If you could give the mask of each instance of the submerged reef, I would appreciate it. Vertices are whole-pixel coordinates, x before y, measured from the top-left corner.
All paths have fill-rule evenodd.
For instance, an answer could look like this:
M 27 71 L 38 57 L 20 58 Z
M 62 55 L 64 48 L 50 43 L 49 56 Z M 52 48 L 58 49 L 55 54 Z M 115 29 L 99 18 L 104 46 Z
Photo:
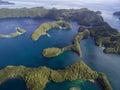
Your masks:
M 23 79 L 26 83 L 28 90 L 44 90 L 44 87 L 45 89 L 47 83 L 50 81 L 58 83 L 58 82 L 62 82 L 67 80 L 71 81 L 76 80 L 93 80 L 99 84 L 101 86 L 102 90 L 112 90 L 112 88 L 110 84 L 105 75 L 106 74 L 95 72 L 97 71 L 94 71 L 87 66 L 83 61 L 79 61 L 69 66 L 62 70 L 53 70 L 49 68 L 42 66 L 43 67 L 33 68 L 29 68 L 22 66 L 9 66 L 1 70 L 0 71 L 0 84 L 4 83 L 5 82 L 10 79 L 14 78 L 18 78 Z
M 26 31 L 23 29 L 19 27 L 16 28 L 17 31 L 13 33 L 7 34 L 0 34 L 0 38 L 12 38 L 22 35 L 20 34 L 24 34 Z
M 42 24 L 33 32 L 32 36 L 32 40 L 36 41 L 37 40 L 43 35 L 47 35 L 47 31 L 51 30 L 52 29 L 70 29 L 71 28 L 71 24 L 67 23 L 69 22 L 61 21 L 55 21 L 53 22 L 47 22 Z

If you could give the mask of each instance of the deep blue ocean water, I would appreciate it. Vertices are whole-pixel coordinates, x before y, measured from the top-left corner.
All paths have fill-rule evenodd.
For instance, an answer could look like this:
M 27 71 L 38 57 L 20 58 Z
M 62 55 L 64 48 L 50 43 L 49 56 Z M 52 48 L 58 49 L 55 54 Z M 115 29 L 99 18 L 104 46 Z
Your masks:
M 119 83 L 120 75 L 120 71 L 118 70 L 120 67 L 120 57 L 119 55 L 109 54 L 103 54 L 102 49 L 94 45 L 92 38 L 87 39 L 81 41 L 81 48 L 83 53 L 83 57 L 81 58 L 75 53 L 71 51 L 65 52 L 57 57 L 49 59 L 42 57 L 41 53 L 43 49 L 50 47 L 63 47 L 69 44 L 70 44 L 77 32 L 79 26 L 75 22 L 71 22 L 72 26 L 73 26 L 71 30 L 53 30 L 49 31 L 50 36 L 52 37 L 43 36 L 37 41 L 32 41 L 31 39 L 31 35 L 36 28 L 42 23 L 45 22 L 51 21 L 53 20 L 44 19 L 40 19 L 20 18 L 15 18 L 13 19 L 1 19 L 0 22 L 0 33 L 8 34 L 16 31 L 15 28 L 17 27 L 21 27 L 26 30 L 27 30 L 27 33 L 15 38 L 0 39 L 0 69 L 1 69 L 9 65 L 13 65 L 17 66 L 19 65 L 23 65 L 27 67 L 34 67 L 45 66 L 49 67 L 53 69 L 62 69 L 71 64 L 79 60 L 83 60 L 89 66 L 94 70 L 98 71 L 103 72 L 107 75 L 114 89 L 115 90 L 119 90 L 120 88 Z M 52 82 L 47 85 L 46 90 L 57 90 L 55 89 L 61 90 L 61 88 L 64 90 L 69 90 L 69 88 L 74 87 L 81 87 L 81 90 L 99 90 L 99 86 L 97 84 L 86 81 L 87 82 L 82 82 L 78 80 L 77 81 L 69 82 L 71 81 L 66 81 L 62 83 L 52 83 Z M 26 90 L 25 82 L 21 80 L 17 79 L 13 79 L 6 82 L 0 86 L 0 90 Z

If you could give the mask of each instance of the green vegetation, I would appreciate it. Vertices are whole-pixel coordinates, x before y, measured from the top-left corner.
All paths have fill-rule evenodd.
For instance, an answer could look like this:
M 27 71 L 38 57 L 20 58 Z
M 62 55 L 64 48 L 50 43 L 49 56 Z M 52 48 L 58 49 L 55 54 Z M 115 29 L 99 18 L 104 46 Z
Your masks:
M 92 28 L 90 30 L 91 36 L 95 38 L 95 43 L 100 46 L 105 47 L 104 52 L 107 53 L 120 53 L 120 33 L 116 30 L 112 28 L 105 22 L 104 21 L 101 15 L 101 13 L 100 11 L 96 11 L 96 12 L 90 10 L 86 8 L 78 9 L 54 9 L 56 8 L 50 9 L 46 9 L 42 7 L 35 7 L 37 8 L 33 8 L 27 9 L 29 8 L 13 9 L 4 9 L 6 8 L 0 9 L 0 18 L 21 18 L 25 17 L 36 18 L 47 18 L 55 20 L 64 20 L 71 21 L 69 20 L 75 21 L 80 25 L 89 26 L 87 25 L 92 25 Z M 42 35 L 49 35 L 45 32 L 52 28 L 50 23 L 48 23 L 44 25 L 39 27 L 34 33 L 32 36 L 33 41 L 34 40 L 36 40 Z M 8 35 L 6 36 L 2 34 L 0 34 L 0 38 L 9 37 Z M 119 16 L 120 14 L 120 12 L 115 12 L 114 15 Z M 14 32 L 11 36 L 17 36 Z M 44 28 L 45 25 L 45 30 Z M 66 29 L 65 27 L 64 29 Z
M 110 85 L 109 81 L 107 79 L 106 75 L 103 73 L 99 73 L 99 75 L 97 79 L 97 81 L 100 85 L 102 88 L 102 90 L 112 90 L 112 88 L 108 85 Z
M 96 23 L 103 22 L 103 18 L 102 17 L 98 11 L 96 12 L 86 9 L 88 8 L 77 9 L 73 10 L 75 9 L 59 9 L 59 10 L 54 8 L 52 9 L 46 9 L 42 7 L 35 7 L 37 8 L 33 8 L 27 9 L 29 8 L 13 9 L 4 9 L 6 8 L 0 9 L 0 18 L 19 18 L 26 17 L 30 18 L 28 17 L 33 18 L 47 18 L 55 20 L 66 20 L 70 21 L 71 20 L 75 21 L 81 25 L 81 24 L 84 25 L 90 25 L 90 23 Z
M 58 82 L 62 82 L 67 80 L 71 81 L 76 80 L 93 80 L 97 82 L 102 88 L 102 90 L 112 90 L 112 88 L 109 82 L 104 74 L 98 73 L 89 68 L 84 62 L 80 61 L 78 62 L 77 62 L 67 67 L 63 70 L 53 70 L 46 67 L 33 68 L 29 68 L 22 66 L 9 66 L 1 70 L 0 71 L 0 84 L 1 84 L 6 81 L 12 78 L 20 78 L 24 80 L 25 80 L 28 90 L 44 90 L 44 89 L 46 85 L 49 81 L 56 82 L 56 83 Z
M 75 52 L 80 56 L 82 56 L 82 53 L 80 47 L 80 41 L 85 38 L 89 37 L 89 33 L 90 34 L 88 30 L 84 30 L 83 32 L 78 32 L 78 33 L 75 37 L 71 45 L 69 45 L 63 48 L 62 49 L 63 53 L 65 51 L 67 51 L 71 50 Z
M 49 31 L 49 30 L 54 28 L 57 29 L 70 29 L 71 27 L 71 26 L 68 22 L 62 21 L 57 21 L 53 22 L 50 22 L 44 23 L 37 28 L 33 33 L 32 36 L 32 40 L 34 40 L 34 41 L 39 39 L 42 35 L 47 35 L 47 31 Z
M 62 53 L 62 50 L 58 48 L 46 48 L 48 49 L 44 49 L 42 53 L 43 56 L 49 58 L 57 56 Z
M 90 36 L 90 32 L 86 29 L 82 32 L 78 32 L 78 33 L 75 37 L 71 45 L 66 46 L 62 48 L 53 48 L 55 47 L 51 48 L 48 48 L 43 50 L 42 55 L 45 57 L 49 58 L 57 56 L 66 51 L 73 51 L 77 53 L 81 58 L 82 56 L 82 52 L 80 48 L 80 42 L 81 40 L 86 38 Z
M 98 23 L 100 24 L 95 25 L 91 28 L 90 29 L 91 36 L 94 37 L 94 38 L 96 45 L 106 48 L 104 50 L 105 53 L 120 53 L 120 34 L 117 30 L 112 28 L 105 22 L 102 23 Z
M 12 38 L 22 35 L 20 34 L 24 34 L 26 31 L 23 29 L 19 27 L 15 29 L 17 30 L 17 31 L 13 33 L 7 34 L 9 35 L 4 34 L 0 34 L 0 38 Z

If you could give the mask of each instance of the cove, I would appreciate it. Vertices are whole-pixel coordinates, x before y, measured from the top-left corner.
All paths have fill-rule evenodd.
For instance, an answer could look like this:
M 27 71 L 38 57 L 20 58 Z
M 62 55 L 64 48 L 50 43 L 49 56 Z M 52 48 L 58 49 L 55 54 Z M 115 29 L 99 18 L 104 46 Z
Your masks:
M 32 41 L 31 39 L 31 35 L 36 28 L 42 23 L 47 22 L 52 20 L 44 19 L 37 19 L 23 18 L 17 19 L 19 18 L 15 18 L 13 19 L 0 19 L 0 33 L 5 33 L 5 34 L 13 32 L 15 29 L 15 27 L 20 27 L 28 31 L 27 32 L 27 33 L 18 37 L 10 39 L 0 39 L 0 69 L 4 68 L 5 66 L 12 65 L 16 66 L 21 65 L 23 65 L 27 67 L 34 67 L 45 66 L 49 67 L 53 69 L 62 69 L 78 60 L 84 60 L 88 66 L 89 65 L 93 70 L 104 72 L 108 77 L 112 85 L 114 90 L 119 90 L 120 86 L 119 85 L 120 73 L 118 69 L 120 68 L 120 57 L 119 55 L 109 54 L 104 54 L 102 51 L 102 49 L 94 45 L 94 42 L 92 38 L 91 38 L 84 40 L 81 41 L 81 48 L 83 53 L 83 57 L 81 59 L 76 53 L 69 51 L 65 52 L 57 57 L 49 59 L 44 58 L 41 53 L 43 49 L 50 47 L 63 47 L 70 44 L 76 34 L 79 27 L 76 22 L 71 22 L 72 26 L 73 26 L 71 30 L 66 30 L 68 31 L 62 30 L 52 30 L 48 33 L 52 36 L 50 38 L 46 36 L 41 37 L 37 42 Z M 53 86 L 57 87 L 61 86 L 62 82 L 61 84 L 52 84 Z M 71 86 L 75 86 L 73 82 L 67 82 L 71 84 Z M 25 86 L 24 84 L 21 84 L 23 88 L 22 90 L 24 90 Z M 88 84 L 84 84 L 89 86 L 90 84 L 89 82 Z M 99 87 L 98 86 L 94 84 L 95 87 Z M 12 88 L 9 88 L 9 90 L 12 90 Z M 67 90 L 67 88 L 63 90 Z M 49 90 L 53 90 L 52 88 Z M 91 90 L 95 90 L 97 89 L 93 89 Z

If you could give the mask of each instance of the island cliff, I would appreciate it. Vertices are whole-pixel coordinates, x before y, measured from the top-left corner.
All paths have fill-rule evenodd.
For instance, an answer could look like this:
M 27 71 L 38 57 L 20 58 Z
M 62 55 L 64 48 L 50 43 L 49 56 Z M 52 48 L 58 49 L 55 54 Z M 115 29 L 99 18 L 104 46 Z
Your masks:
M 95 81 L 101 86 L 102 90 L 112 90 L 112 88 L 110 84 L 105 75 L 106 74 L 100 73 L 98 73 L 89 68 L 84 62 L 80 61 L 78 62 L 77 62 L 69 66 L 62 70 L 53 70 L 49 68 L 45 67 L 33 68 L 29 68 L 22 66 L 9 66 L 1 70 L 0 71 L 0 84 L 1 84 L 8 80 L 12 78 L 19 78 L 23 79 L 26 83 L 28 90 L 44 90 L 44 89 L 46 85 L 49 81 L 56 82 L 56 83 L 58 82 L 62 82 L 67 80 L 71 81 L 76 80 L 93 80 Z

